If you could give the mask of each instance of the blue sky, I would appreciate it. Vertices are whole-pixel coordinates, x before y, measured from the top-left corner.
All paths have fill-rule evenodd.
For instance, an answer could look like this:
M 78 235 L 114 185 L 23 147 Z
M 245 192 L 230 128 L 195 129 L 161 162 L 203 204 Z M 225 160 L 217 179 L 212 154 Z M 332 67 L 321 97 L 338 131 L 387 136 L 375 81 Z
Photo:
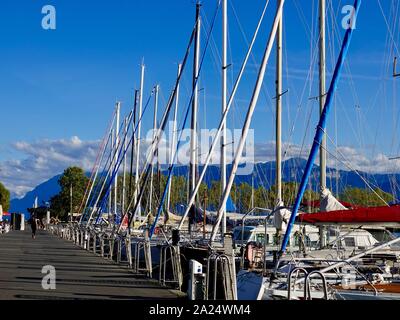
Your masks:
M 146 65 L 145 97 L 150 91 L 152 86 L 157 83 L 161 86 L 161 106 L 165 105 L 175 77 L 177 64 L 183 56 L 194 21 L 195 3 L 191 0 L 157 1 L 121 0 L 110 1 L 46 0 L 3 0 L 0 6 L 0 102 L 2 130 L 0 136 L 0 178 L 17 194 L 23 193 L 42 179 L 50 178 L 72 159 L 88 165 L 90 158 L 80 159 L 86 154 L 85 147 L 95 149 L 96 143 L 104 133 L 116 100 L 122 101 L 124 113 L 132 107 L 133 91 L 139 84 L 139 65 L 143 57 Z M 364 0 L 351 47 L 344 76 L 338 90 L 335 108 L 328 125 L 331 139 L 339 146 L 349 152 L 345 155 L 361 169 L 381 170 L 376 165 L 378 158 L 383 157 L 382 171 L 397 171 L 397 162 L 388 162 L 387 157 L 399 154 L 397 118 L 399 111 L 395 95 L 400 85 L 391 78 L 392 61 L 399 45 L 399 25 L 392 26 L 391 12 L 399 13 L 399 1 L 379 0 Z M 284 89 L 290 89 L 284 100 L 283 139 L 291 146 L 309 146 L 313 135 L 318 113 L 318 104 L 308 98 L 318 94 L 317 77 L 317 61 L 310 58 L 316 51 L 317 35 L 317 1 L 287 0 L 284 17 Z M 251 38 L 265 2 L 260 0 L 232 0 L 229 6 L 229 62 L 233 64 L 229 71 L 229 84 L 234 81 L 247 47 L 244 37 Z M 220 77 L 219 64 L 221 28 L 218 15 L 211 45 L 205 60 L 200 86 L 204 89 L 200 96 L 200 126 L 211 128 L 216 126 L 220 112 Z M 254 83 L 257 70 L 271 26 L 276 0 L 270 0 L 266 18 L 228 123 L 231 128 L 241 127 Z M 272 54 L 263 91 L 253 121 L 257 144 L 270 143 L 274 138 L 274 54 Z M 353 2 L 348 0 L 328 0 L 328 85 L 344 31 L 340 26 L 343 16 L 340 11 L 343 6 Z M 57 9 L 57 30 L 43 30 L 41 8 L 49 3 Z M 204 44 L 206 29 L 211 21 L 216 4 L 215 0 L 203 0 L 204 27 L 202 40 Z M 187 106 L 191 72 L 186 72 L 182 90 L 181 109 Z M 17 168 L 24 175 L 31 174 L 35 179 L 16 179 L 10 170 Z M 78 144 L 80 153 L 69 153 L 67 159 L 61 150 Z M 144 118 L 145 129 L 150 128 L 152 121 L 150 113 Z M 63 158 L 59 165 L 50 168 L 46 162 Z M 311 67 L 314 81 L 307 81 L 307 73 Z M 60 157 L 52 158 L 49 153 L 57 151 L 60 147 Z M 44 165 L 30 166 L 34 161 Z M 265 160 L 274 155 L 266 154 Z M 337 151 L 331 144 L 332 153 Z

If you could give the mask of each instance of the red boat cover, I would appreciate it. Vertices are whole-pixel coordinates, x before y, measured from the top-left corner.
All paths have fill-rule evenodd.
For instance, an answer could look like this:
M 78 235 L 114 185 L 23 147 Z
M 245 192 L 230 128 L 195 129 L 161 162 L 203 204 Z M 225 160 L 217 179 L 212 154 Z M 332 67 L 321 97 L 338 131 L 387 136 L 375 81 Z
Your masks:
M 309 223 L 313 224 L 322 223 L 386 223 L 394 223 L 392 222 L 400 223 L 400 205 L 394 205 L 396 206 L 385 207 L 381 207 L 359 208 L 351 210 L 336 211 L 328 212 L 312 213 L 300 214 L 297 218 L 299 222 Z

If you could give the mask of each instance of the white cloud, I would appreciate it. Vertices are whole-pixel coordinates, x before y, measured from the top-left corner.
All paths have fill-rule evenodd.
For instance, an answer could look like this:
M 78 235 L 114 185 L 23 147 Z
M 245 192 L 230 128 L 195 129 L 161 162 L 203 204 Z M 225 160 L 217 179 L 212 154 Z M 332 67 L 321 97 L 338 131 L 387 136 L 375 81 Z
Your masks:
M 327 161 L 327 165 L 332 168 L 336 168 L 347 171 L 355 170 L 372 174 L 388 174 L 397 173 L 400 168 L 400 159 L 396 160 L 391 160 L 388 156 L 381 153 L 377 153 L 372 156 L 367 156 L 363 151 L 347 146 L 339 146 L 337 150 L 333 149 L 328 150 Z M 276 145 L 274 141 L 256 144 L 255 149 L 255 161 L 260 162 L 275 161 L 275 151 Z M 282 149 L 284 154 L 283 156 L 283 160 L 287 160 L 296 157 L 307 159 L 310 151 L 310 146 L 306 146 L 302 148 L 298 145 L 286 143 L 283 143 Z M 319 160 L 316 160 L 316 164 L 319 164 Z
M 75 165 L 81 167 L 86 171 L 91 171 L 100 145 L 100 141 L 81 141 L 77 136 L 69 139 L 52 140 L 46 139 L 30 143 L 22 141 L 14 143 L 11 147 L 23 155 L 22 160 L 7 160 L 0 163 L 0 179 L 12 193 L 12 197 L 21 197 L 39 184 L 64 171 L 67 167 Z M 349 167 L 361 171 L 371 173 L 396 173 L 400 167 L 400 160 L 390 160 L 386 155 L 379 153 L 372 157 L 368 157 L 357 149 L 346 146 L 338 148 L 340 161 L 337 168 L 350 171 Z M 254 148 L 254 162 L 260 162 L 275 161 L 275 141 L 256 143 Z M 283 143 L 284 161 L 295 157 L 308 158 L 309 146 L 303 147 L 293 144 Z M 141 151 L 142 164 L 150 141 L 144 138 Z M 328 154 L 328 166 L 336 168 L 336 160 Z M 218 149 L 213 157 L 213 164 L 219 164 L 219 150 Z M 166 151 L 168 143 L 163 139 L 159 149 Z M 251 162 L 253 158 L 246 155 L 246 159 Z M 335 150 L 329 151 L 336 155 Z M 231 162 L 232 156 L 227 157 Z M 208 151 L 208 147 L 203 149 Z M 204 161 L 205 154 L 202 157 Z M 344 158 L 339 154 L 343 154 Z
M 99 141 L 82 141 L 76 136 L 66 140 L 50 140 L 46 139 L 30 143 L 22 141 L 12 144 L 12 148 L 23 155 L 22 160 L 10 160 L 0 163 L 0 179 L 12 193 L 12 197 L 22 197 L 27 192 L 33 189 L 34 187 L 58 174 L 62 173 L 65 168 L 75 165 L 81 167 L 85 170 L 91 170 L 94 162 L 99 144 Z

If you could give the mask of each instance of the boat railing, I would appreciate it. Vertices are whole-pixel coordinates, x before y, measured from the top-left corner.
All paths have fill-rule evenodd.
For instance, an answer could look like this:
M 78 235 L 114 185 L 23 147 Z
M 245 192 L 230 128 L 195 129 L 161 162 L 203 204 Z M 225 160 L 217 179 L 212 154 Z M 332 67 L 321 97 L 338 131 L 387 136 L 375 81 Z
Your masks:
M 339 261 L 346 265 L 351 269 L 355 271 L 355 273 L 363 279 L 374 291 L 374 295 L 377 296 L 379 293 L 377 289 L 371 281 L 361 272 L 357 269 L 357 267 L 350 262 L 343 260 L 344 261 Z M 305 258 L 301 259 L 302 258 L 297 258 L 295 261 L 296 265 L 298 262 L 305 261 L 309 261 L 318 262 L 318 261 L 327 263 L 329 265 L 338 263 L 338 260 L 333 260 L 309 258 Z M 334 272 L 339 278 L 344 276 L 343 273 L 342 273 L 335 269 L 333 269 Z M 303 279 L 296 280 L 296 284 L 305 281 L 305 278 Z M 302 267 L 298 267 L 293 270 L 295 270 L 300 268 Z
M 125 243 L 126 253 L 128 264 L 128 266 L 131 270 L 132 266 L 132 252 L 131 239 L 130 235 L 127 235 L 125 238 Z
M 179 254 L 179 250 L 176 246 L 170 245 L 160 247 L 160 253 L 159 276 L 159 281 L 160 285 L 165 286 L 169 283 L 170 284 L 175 284 L 180 290 L 182 285 L 183 280 L 182 277 L 182 273 Z M 167 265 L 169 261 L 172 273 L 172 279 L 167 279 Z M 168 252 L 169 254 L 169 260 L 168 257 Z
M 116 262 L 119 264 L 123 263 L 127 263 L 130 268 L 131 264 L 131 253 L 130 242 L 130 238 L 129 236 L 119 235 L 115 235 L 115 241 L 117 245 L 117 249 Z M 123 247 L 125 251 L 126 262 L 122 260 Z
M 315 275 L 321 276 L 320 277 L 322 281 L 322 287 L 324 295 L 324 299 L 327 300 L 328 300 L 328 291 L 326 278 L 324 274 L 318 271 L 314 271 L 306 275 L 304 287 L 304 299 L 307 300 L 312 300 L 311 287 L 311 278 Z
M 232 271 L 230 267 L 230 262 L 229 257 L 225 254 L 219 254 L 215 252 L 211 253 L 207 259 L 207 266 L 206 281 L 205 296 L 205 300 L 209 300 L 210 285 L 211 279 L 210 281 L 211 275 L 211 262 L 213 259 L 213 274 L 212 289 L 213 287 L 212 296 L 212 300 L 217 300 L 217 290 L 218 268 L 218 262 L 223 263 L 227 263 L 228 267 L 228 273 L 230 274 L 226 275 L 223 271 L 222 274 L 223 278 L 224 277 L 228 276 L 230 280 L 232 274 L 231 273 Z
M 131 255 L 133 259 L 133 261 L 129 264 L 132 265 L 133 272 L 138 273 L 144 272 L 145 273 L 149 276 L 151 277 L 152 273 L 151 259 L 150 252 L 150 246 L 149 242 L 145 239 L 137 239 L 132 244 L 133 248 L 133 252 Z M 140 257 L 144 257 L 144 261 L 145 267 L 141 267 L 141 262 L 143 262 Z
M 287 298 L 289 300 L 291 300 L 292 296 L 292 277 L 295 272 L 296 272 L 298 277 L 299 272 L 303 272 L 303 273 L 307 278 L 308 272 L 305 268 L 300 267 L 296 267 L 291 270 L 288 275 L 287 282 L 288 291 Z M 296 282 L 293 284 L 296 285 Z
M 118 235 L 117 235 L 115 240 L 117 243 L 117 250 L 116 261 L 118 264 L 121 263 L 122 253 L 122 243 L 124 240 L 124 238 Z
M 369 279 L 352 264 L 351 263 L 347 261 L 343 261 L 343 263 L 344 263 L 356 272 L 363 280 L 367 282 L 367 284 L 374 290 L 374 294 L 376 297 L 379 293 L 377 289 Z M 338 276 L 344 276 L 339 273 L 334 269 L 336 274 L 338 274 Z M 335 260 L 331 261 L 328 261 L 328 265 L 330 262 L 334 263 L 337 263 L 337 261 L 333 261 Z

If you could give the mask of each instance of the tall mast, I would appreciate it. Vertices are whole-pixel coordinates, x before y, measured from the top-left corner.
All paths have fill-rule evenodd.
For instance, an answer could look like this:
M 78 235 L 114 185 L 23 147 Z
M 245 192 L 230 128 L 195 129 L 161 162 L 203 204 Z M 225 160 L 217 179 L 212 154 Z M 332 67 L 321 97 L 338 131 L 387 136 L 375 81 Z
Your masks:
M 112 188 L 111 188 L 108 200 L 108 221 L 111 222 L 112 208 Z M 114 152 L 115 144 L 115 137 L 114 139 L 115 133 L 115 129 L 112 129 L 111 132 L 111 151 L 110 153 L 112 158 Z M 111 159 L 111 164 L 110 171 L 112 171 L 114 166 L 114 158 Z
M 154 144 L 156 143 L 155 138 L 156 138 L 157 122 L 158 101 L 159 84 L 154 87 L 155 98 L 154 99 L 154 111 L 153 130 L 153 135 L 152 139 Z M 151 166 L 151 170 L 149 194 L 149 211 L 152 212 L 152 205 L 153 185 L 153 174 L 154 176 L 153 167 L 153 162 L 149 165 Z
M 319 0 L 319 31 L 320 35 L 319 48 L 319 94 L 320 114 L 321 116 L 324 109 L 325 104 L 326 84 L 326 45 L 325 41 L 326 29 L 326 0 Z M 326 143 L 326 135 L 325 133 L 321 141 L 320 150 L 320 195 L 321 201 L 322 199 L 322 193 L 326 186 L 326 160 L 327 156 Z M 320 227 L 319 229 L 320 245 L 320 249 L 324 248 L 326 244 L 325 229 L 324 227 Z M 322 205 L 322 201 L 319 203 Z M 322 211 L 322 206 L 320 208 Z
M 126 180 L 127 160 L 127 155 L 126 157 L 127 150 L 127 146 L 128 140 L 127 136 L 128 122 L 128 118 L 125 118 L 124 121 L 124 149 L 123 168 L 123 183 L 122 192 L 121 211 L 121 216 L 123 216 L 125 212 L 126 186 Z
M 320 117 L 310 154 L 307 162 L 299 188 L 286 231 L 279 254 L 276 260 L 275 273 L 279 265 L 280 259 L 286 250 L 291 233 L 301 202 L 303 198 L 314 163 L 318 155 L 319 147 L 321 144 L 325 132 L 327 120 L 332 104 L 334 95 L 340 78 L 343 67 L 349 48 L 354 29 L 350 27 L 347 30 L 344 37 L 341 49 L 333 75 L 329 89 L 327 92 L 324 109 Z M 355 0 L 354 5 L 355 10 L 351 19 L 355 19 L 358 14 L 361 2 L 361 0 Z
M 138 90 L 135 90 L 134 95 L 133 117 L 133 123 L 132 138 L 131 153 L 130 166 L 129 187 L 128 195 L 129 197 L 129 201 L 131 201 L 132 195 L 132 188 L 133 168 L 134 157 L 136 150 L 136 134 L 135 136 L 136 120 L 137 109 L 138 99 Z
M 227 104 L 227 30 L 227 4 L 228 0 L 222 0 L 222 116 L 226 110 Z M 223 191 L 226 187 L 226 123 L 222 126 L 221 145 L 221 196 Z M 222 229 L 222 237 L 226 232 L 226 203 L 222 209 L 223 214 Z M 206 210 L 206 208 L 203 209 Z
M 130 203 L 132 198 L 132 187 L 133 169 L 134 155 L 136 151 L 136 137 L 135 133 L 136 125 L 137 107 L 138 101 L 138 94 L 139 90 L 135 89 L 134 96 L 133 117 L 133 121 L 132 140 L 131 151 L 130 168 L 128 196 L 129 198 L 128 202 Z M 128 212 L 124 212 L 122 220 L 127 213 L 128 216 L 128 222 L 130 218 L 130 213 Z M 131 234 L 131 226 L 132 225 L 128 224 L 128 234 Z M 123 220 L 122 222 L 121 220 L 121 226 L 122 224 Z
M 278 7 L 274 20 L 274 21 L 264 53 L 258 74 L 255 86 L 247 113 L 244 125 L 243 124 L 242 134 L 238 146 L 236 150 L 231 172 L 225 189 L 222 197 L 221 204 L 218 210 L 218 215 L 211 234 L 210 242 L 214 242 L 222 217 L 222 213 L 221 208 L 223 203 L 225 205 L 231 191 L 235 176 L 238 169 L 244 147 L 249 130 L 254 111 L 258 101 L 266 71 L 269 58 L 274 44 L 279 22 L 281 18 L 283 7 L 285 0 L 281 0 Z
M 140 84 L 139 105 L 137 130 L 136 149 L 136 162 L 135 183 L 135 188 L 134 199 L 136 205 L 138 194 L 138 186 L 140 166 L 140 150 L 141 128 L 141 120 L 142 116 L 143 100 L 144 79 L 145 67 L 143 62 L 142 61 L 141 68 L 141 79 Z M 141 209 L 139 204 L 138 210 L 138 214 L 140 217 L 141 213 Z
M 117 168 L 118 160 L 119 137 L 120 116 L 120 106 L 121 106 L 120 102 L 116 102 L 116 117 L 115 146 L 115 151 L 114 163 L 115 169 Z M 117 211 L 117 197 L 118 177 L 118 172 L 115 173 L 114 186 L 114 206 L 113 211 L 114 215 L 114 219 L 116 219 Z
M 283 17 L 282 15 L 278 26 L 277 35 L 276 45 L 277 49 L 276 70 L 276 178 L 277 200 L 276 205 L 281 207 L 282 195 L 282 135 L 282 94 L 282 45 L 283 25 L 282 23 Z M 281 0 L 280 0 L 278 2 L 278 8 L 280 5 Z
M 319 31 L 320 35 L 319 48 L 319 94 L 320 114 L 322 114 L 324 108 L 326 97 L 325 98 L 326 90 L 326 43 L 325 39 L 326 31 L 326 0 L 319 0 Z M 326 147 L 326 135 L 324 135 L 320 148 L 320 186 L 322 192 L 326 187 L 326 160 L 327 156 Z
M 320 114 L 324 109 L 325 104 L 326 84 L 326 54 L 325 35 L 326 5 L 325 0 L 319 0 L 319 31 L 320 35 L 319 46 L 319 102 Z M 321 190 L 324 190 L 326 187 L 326 135 L 324 135 L 321 145 L 320 150 L 320 165 L 321 169 L 320 178 Z
M 240 68 L 240 70 L 232 89 L 232 92 L 229 98 L 227 105 L 226 110 L 223 116 L 220 121 L 216 134 L 209 151 L 197 183 L 195 191 L 191 196 L 186 209 L 183 215 L 179 224 L 178 229 L 179 230 L 181 229 L 192 205 L 194 203 L 195 199 L 194 199 L 200 187 L 205 175 L 207 169 L 210 162 L 215 149 L 216 149 L 218 144 L 220 144 L 220 137 L 222 130 L 222 126 L 226 121 L 228 113 L 231 107 L 233 102 L 246 67 L 248 61 L 250 56 L 262 22 L 268 5 L 268 2 L 267 2 L 262 13 L 256 29 L 250 44 L 243 62 Z
M 196 7 L 196 28 L 194 56 L 193 71 L 193 97 L 192 106 L 191 129 L 191 141 L 190 146 L 191 150 L 190 157 L 190 195 L 194 191 L 196 184 L 197 160 L 197 123 L 198 101 L 198 81 L 199 71 L 200 49 L 200 33 L 201 27 L 200 10 L 201 6 L 200 2 L 197 2 Z
M 179 99 L 180 83 L 178 82 L 176 89 L 175 105 L 174 114 L 172 133 L 172 139 L 170 151 L 170 158 L 169 165 L 172 167 L 175 156 L 176 151 L 177 129 L 177 115 L 179 103 Z M 171 191 L 172 179 L 168 186 L 167 204 L 166 206 L 167 214 L 170 209 L 170 205 Z M 181 71 L 182 65 L 183 64 L 178 64 L 178 71 L 177 78 L 179 79 Z

